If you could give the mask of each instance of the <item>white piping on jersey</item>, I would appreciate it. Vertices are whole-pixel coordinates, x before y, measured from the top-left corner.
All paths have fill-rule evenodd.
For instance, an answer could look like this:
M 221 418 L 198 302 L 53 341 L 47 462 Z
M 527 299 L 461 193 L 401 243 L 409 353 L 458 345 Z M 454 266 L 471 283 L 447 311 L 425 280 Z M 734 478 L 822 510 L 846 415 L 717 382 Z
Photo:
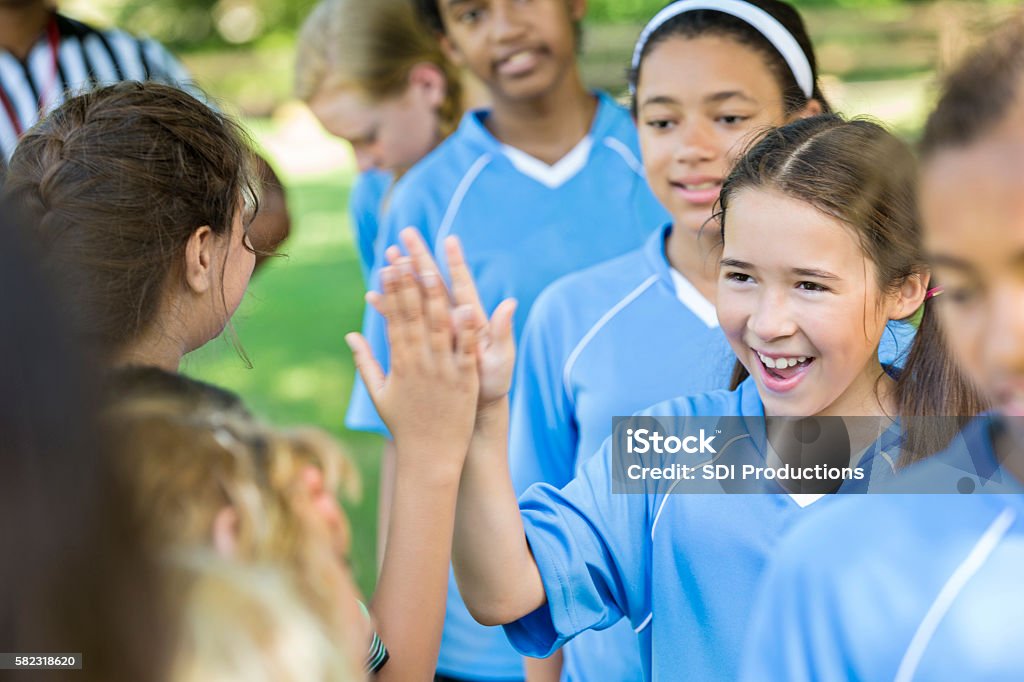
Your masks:
M 683 274 L 670 267 L 670 275 L 674 285 L 676 296 L 678 300 L 700 319 L 708 328 L 719 328 L 719 322 L 715 306 L 700 293 L 696 288 Z
M 447 208 L 435 239 L 434 248 L 434 256 L 438 263 L 444 262 L 441 256 L 444 251 L 443 246 L 444 240 L 450 232 L 453 222 L 470 187 L 482 171 L 492 160 L 491 155 L 485 153 L 475 161 L 463 177 L 457 187 Z M 414 226 L 421 229 L 425 226 Z
M 651 527 L 650 536 L 653 541 L 656 528 L 666 504 L 670 498 L 674 489 L 682 480 L 676 480 L 669 488 L 665 494 L 659 507 Z M 712 462 L 719 457 L 736 441 L 752 437 L 748 434 L 742 434 L 734 437 L 725 443 L 721 449 L 720 454 L 715 457 Z M 653 617 L 653 610 L 642 623 L 634 631 L 638 634 L 650 623 Z
M 684 479 L 676 479 L 668 489 L 664 495 L 653 522 L 651 526 L 650 535 L 652 542 L 661 515 L 665 507 L 667 502 L 670 498 L 675 487 L 681 483 Z M 720 449 L 719 453 L 709 461 L 702 464 L 703 465 L 712 464 L 720 458 L 733 443 L 748 438 L 752 438 L 751 434 L 742 434 L 733 437 L 724 444 Z
M 619 139 L 612 137 L 606 137 L 603 141 L 604 145 L 616 152 L 620 155 L 631 169 L 641 178 L 646 178 L 645 171 L 642 164 L 637 158 L 630 148 Z
M 653 285 L 658 279 L 658 274 L 652 274 L 638 286 L 607 311 L 601 317 L 580 340 L 567 359 L 562 373 L 563 388 L 570 402 L 574 407 L 574 401 L 571 389 L 571 372 L 581 353 L 590 342 L 611 319 Z
M 896 673 L 895 682 L 908 682 L 913 679 L 924 653 L 939 625 L 965 586 L 983 566 L 1016 519 L 1016 512 L 1011 509 L 1005 509 L 991 524 L 966 558 L 956 569 L 942 588 L 918 627 Z
M 887 462 L 893 474 L 896 472 L 896 466 L 891 454 L 884 450 L 880 452 L 880 456 Z
M 502 145 L 502 151 L 518 171 L 551 189 L 556 189 L 570 180 L 586 167 L 593 144 L 593 138 L 588 134 L 572 149 L 554 164 L 550 165 L 514 147 L 507 145 Z

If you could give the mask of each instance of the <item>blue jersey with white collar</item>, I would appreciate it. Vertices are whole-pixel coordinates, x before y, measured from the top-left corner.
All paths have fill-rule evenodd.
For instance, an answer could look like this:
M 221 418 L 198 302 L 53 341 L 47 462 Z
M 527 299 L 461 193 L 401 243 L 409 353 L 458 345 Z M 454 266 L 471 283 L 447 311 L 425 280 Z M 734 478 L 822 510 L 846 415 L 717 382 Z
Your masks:
M 520 301 L 514 327 L 517 340 L 531 305 L 542 289 L 559 277 L 635 249 L 668 217 L 647 186 L 639 159 L 635 127 L 627 111 L 601 93 L 591 130 L 581 143 L 552 167 L 502 144 L 486 128 L 487 111 L 468 112 L 457 131 L 405 175 L 393 188 L 375 253 L 379 259 L 388 245 L 397 243 L 400 230 L 410 226 L 419 229 L 444 270 L 443 239 L 450 234 L 459 237 L 486 311 L 490 313 L 503 298 L 514 297 Z M 475 622 L 464 607 L 452 579 L 438 672 L 465 679 L 509 679 L 523 676 L 522 663 L 498 628 L 484 628 Z M 361 381 L 357 380 L 345 423 L 351 428 L 386 433 Z M 387 365 L 386 335 L 382 317 L 368 308 L 363 331 L 378 357 Z M 371 288 L 378 288 L 376 275 L 371 275 Z
M 668 217 L 647 186 L 639 158 L 635 127 L 627 111 L 601 93 L 590 134 L 555 166 L 548 166 L 500 143 L 486 128 L 487 111 L 467 112 L 458 130 L 413 168 L 395 185 L 383 223 L 377 249 L 378 257 L 387 246 L 398 243 L 398 235 L 406 226 L 419 229 L 444 270 L 443 239 L 451 234 L 459 237 L 488 314 L 503 298 L 514 297 L 520 302 L 514 325 L 517 340 L 533 301 L 542 290 L 559 277 L 636 249 Z M 356 383 L 346 420 L 349 428 L 387 433 L 360 381 Z M 364 319 L 364 332 L 378 357 L 387 360 L 386 337 L 382 317 L 369 308 Z M 376 276 L 371 276 L 371 288 L 377 288 Z
M 525 530 L 545 587 L 548 603 L 523 619 L 504 626 L 514 646 L 526 655 L 546 655 L 584 630 L 605 628 L 625 617 L 638 635 L 645 680 L 734 680 L 737 673 L 738 657 L 748 624 L 750 605 L 767 560 L 785 530 L 799 518 L 834 503 L 828 495 L 807 506 L 808 499 L 780 492 L 757 494 L 705 494 L 673 493 L 668 481 L 649 481 L 645 494 L 612 494 L 613 462 L 610 438 L 599 453 L 585 462 L 579 475 L 560 491 L 546 484 L 535 485 L 519 499 Z M 763 405 L 750 378 L 734 391 L 718 391 L 663 402 L 640 413 L 655 416 L 742 416 L 749 422 L 763 417 Z M 889 429 L 861 460 L 867 467 L 882 459 L 874 455 L 898 447 L 899 429 Z M 763 460 L 762 447 L 745 438 L 736 447 L 754 448 L 750 454 Z
M 715 308 L 689 282 L 677 283 L 671 274 L 664 247 L 671 225 L 652 233 L 642 249 L 562 278 L 543 293 L 532 310 L 519 346 L 516 394 L 513 401 L 510 455 L 514 483 L 520 492 L 539 480 L 561 488 L 574 477 L 583 458 L 598 451 L 611 432 L 611 417 L 629 414 L 668 398 L 726 388 L 736 359 L 719 327 Z
M 392 174 L 377 170 L 370 170 L 358 175 L 349 196 L 349 212 L 352 225 L 354 241 L 360 260 L 365 281 L 369 280 L 370 273 L 375 267 L 375 254 L 381 216 L 385 199 L 392 184 Z
M 561 279 L 543 293 L 532 310 L 521 341 L 511 424 L 510 459 L 513 481 L 519 493 L 541 481 L 559 489 L 568 483 L 611 433 L 612 416 L 632 414 L 642 408 L 673 396 L 694 394 L 727 387 L 735 358 L 718 325 L 715 309 L 681 274 L 671 270 L 663 247 L 671 226 L 652 234 L 642 249 Z M 638 680 L 641 672 L 637 638 L 625 620 L 604 631 L 583 633 L 564 648 L 564 680 Z M 884 364 L 900 363 L 914 339 L 911 325 L 893 322 L 881 341 L 879 355 Z
M 673 279 L 663 248 L 671 226 L 653 232 L 642 249 L 563 278 L 544 291 L 533 308 L 521 339 L 511 423 L 510 458 L 513 480 L 519 493 L 538 481 L 561 487 L 570 482 L 587 456 L 597 451 L 611 432 L 611 417 L 630 414 L 672 396 L 697 393 L 727 387 L 735 359 L 720 329 L 713 305 L 686 281 L 678 283 Z M 583 633 L 564 648 L 563 680 L 621 682 L 642 679 L 642 669 L 637 637 L 625 619 L 607 630 Z
M 936 492 L 945 481 L 951 494 L 877 495 L 843 500 L 799 526 L 783 541 L 763 584 L 744 657 L 741 679 L 753 681 L 824 682 L 847 680 L 1020 680 L 1024 675 L 1024 631 L 1019 620 L 1024 608 L 1024 488 L 1010 475 L 996 472 L 989 417 L 974 419 L 946 451 L 914 467 L 895 482 L 898 489 Z M 1004 494 L 958 493 L 957 486 L 973 468 L 971 481 L 999 485 Z

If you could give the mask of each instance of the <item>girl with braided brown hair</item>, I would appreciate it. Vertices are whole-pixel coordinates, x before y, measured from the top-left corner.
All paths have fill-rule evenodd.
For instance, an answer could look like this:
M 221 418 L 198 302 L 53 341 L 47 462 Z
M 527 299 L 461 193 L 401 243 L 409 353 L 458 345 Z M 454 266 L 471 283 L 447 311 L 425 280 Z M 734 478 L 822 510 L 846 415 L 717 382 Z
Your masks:
M 254 155 L 244 132 L 236 122 L 176 88 L 155 83 L 124 82 L 72 98 L 24 136 L 12 158 L 3 192 L 23 207 L 34 226 L 44 262 L 62 290 L 74 293 L 68 313 L 85 343 L 107 363 L 150 365 L 176 372 L 183 356 L 221 333 L 241 300 L 253 271 L 255 254 L 245 232 L 258 203 L 250 168 Z

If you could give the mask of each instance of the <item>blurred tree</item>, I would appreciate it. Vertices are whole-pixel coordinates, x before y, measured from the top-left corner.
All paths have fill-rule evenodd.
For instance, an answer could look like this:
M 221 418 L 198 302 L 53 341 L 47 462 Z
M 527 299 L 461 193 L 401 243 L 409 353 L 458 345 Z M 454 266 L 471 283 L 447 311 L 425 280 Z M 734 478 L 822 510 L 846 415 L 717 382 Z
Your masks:
M 150 35 L 174 48 L 183 49 L 230 45 L 244 45 L 280 35 L 294 35 L 303 20 L 315 4 L 317 0 L 124 0 L 116 10 L 115 17 L 117 24 L 131 31 Z
M 117 24 L 132 31 L 150 35 L 178 51 L 237 45 L 265 44 L 268 40 L 279 45 L 293 40 L 297 29 L 318 0 L 96 0 L 91 4 L 107 6 L 107 12 Z M 641 24 L 667 4 L 669 0 L 589 0 L 588 21 L 595 23 Z M 903 5 L 942 4 L 931 0 L 790 0 L 797 6 L 807 8 L 876 9 Z M 1005 4 L 1013 0 L 976 0 L 982 4 Z M 945 4 L 958 5 L 961 0 L 943 0 Z M 69 4 L 75 4 L 75 0 L 63 0 Z

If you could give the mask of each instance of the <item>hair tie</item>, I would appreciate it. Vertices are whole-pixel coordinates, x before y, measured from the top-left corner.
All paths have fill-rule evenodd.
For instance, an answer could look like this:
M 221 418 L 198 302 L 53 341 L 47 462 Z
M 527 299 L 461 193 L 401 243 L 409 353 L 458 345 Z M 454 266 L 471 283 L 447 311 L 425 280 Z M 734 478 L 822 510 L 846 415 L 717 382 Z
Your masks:
M 927 291 L 924 300 L 926 301 L 937 296 L 941 295 L 945 291 L 941 285 L 932 288 Z
M 642 32 L 635 47 L 632 60 L 632 67 L 634 74 L 638 71 L 643 50 L 652 35 L 668 21 L 687 12 L 701 10 L 713 10 L 733 16 L 745 22 L 764 36 L 781 55 L 789 67 L 799 87 L 808 99 L 813 98 L 814 88 L 814 76 L 808 57 L 795 38 L 778 20 L 762 9 L 741 0 L 678 0 L 663 9 L 651 19 Z M 630 90 L 635 95 L 636 84 L 631 82 Z

